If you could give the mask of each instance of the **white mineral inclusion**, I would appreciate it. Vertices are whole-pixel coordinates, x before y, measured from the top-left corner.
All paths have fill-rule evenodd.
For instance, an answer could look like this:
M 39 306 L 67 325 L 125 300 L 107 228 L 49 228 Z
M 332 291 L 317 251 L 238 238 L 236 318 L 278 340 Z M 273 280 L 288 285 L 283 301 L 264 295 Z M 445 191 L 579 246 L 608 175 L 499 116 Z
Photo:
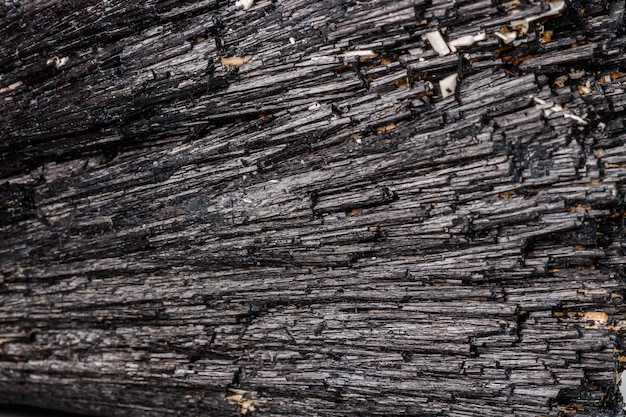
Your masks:
M 466 35 L 446 43 L 440 31 L 439 30 L 427 33 L 423 36 L 431 45 L 436 52 L 441 56 L 444 56 L 457 51 L 457 48 L 466 47 L 470 46 L 477 42 L 486 40 L 488 36 L 484 31 L 475 35 Z
M 437 29 L 437 31 L 426 33 L 425 37 L 431 45 L 435 51 L 439 53 L 440 56 L 445 56 L 451 52 L 448 46 L 440 33 Z
M 516 40 L 517 35 L 517 31 L 512 31 L 510 32 L 495 32 L 494 34 L 499 38 L 506 44 L 508 44 Z
M 563 117 L 571 119 L 577 122 L 582 125 L 587 125 L 587 122 L 582 118 L 568 111 L 559 104 L 552 104 L 552 106 L 543 108 L 543 113 L 545 117 L 549 117 L 552 114 L 558 112 L 563 112 Z M 549 103 L 537 97 L 532 97 L 533 101 L 537 104 L 545 106 Z
M 441 93 L 444 99 L 455 94 L 457 86 L 458 78 L 458 74 L 453 74 L 439 81 Z
M 484 31 L 475 35 L 466 35 L 448 42 L 448 45 L 451 51 L 452 52 L 456 52 L 457 48 L 462 47 L 467 47 L 472 45 L 477 42 L 482 41 L 487 39 L 487 35 Z
M 253 6 L 254 0 L 237 0 L 235 4 L 236 7 L 242 9 L 246 10 Z
M 343 52 L 343 56 L 346 57 L 364 57 L 362 58 L 369 57 L 375 57 L 376 53 L 372 50 L 354 50 L 352 51 L 347 51 Z
M 46 65 L 49 65 L 54 64 L 56 68 L 59 68 L 63 66 L 69 61 L 69 57 L 64 57 L 60 58 L 55 56 L 47 60 Z

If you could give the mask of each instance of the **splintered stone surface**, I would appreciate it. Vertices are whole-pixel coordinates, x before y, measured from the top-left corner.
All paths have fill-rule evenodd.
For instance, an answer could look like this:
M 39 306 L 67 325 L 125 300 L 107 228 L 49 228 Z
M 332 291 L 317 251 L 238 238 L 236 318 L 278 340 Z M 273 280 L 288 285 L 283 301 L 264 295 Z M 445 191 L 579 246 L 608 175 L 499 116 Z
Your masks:
M 623 414 L 619 378 L 626 362 L 623 337 L 626 326 L 625 188 L 626 170 L 626 37 L 623 0 L 555 1 L 380 0 L 374 1 L 92 1 L 66 2 L 25 0 L 0 3 L 0 403 L 19 403 L 104 416 L 478 416 L 617 416 Z

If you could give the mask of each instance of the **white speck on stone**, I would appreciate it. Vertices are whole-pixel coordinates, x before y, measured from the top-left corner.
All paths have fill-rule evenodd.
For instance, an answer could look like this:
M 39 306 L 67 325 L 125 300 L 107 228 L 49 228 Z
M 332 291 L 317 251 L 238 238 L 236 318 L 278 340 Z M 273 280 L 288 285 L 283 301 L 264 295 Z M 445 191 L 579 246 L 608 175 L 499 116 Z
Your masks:
M 552 104 L 552 105 L 544 100 L 533 96 L 532 98 L 535 103 L 545 107 L 542 109 L 544 117 L 548 117 L 554 113 L 563 112 L 563 117 L 571 119 L 577 122 L 582 125 L 587 125 L 587 121 L 584 118 L 574 114 L 572 112 L 568 111 L 559 104 Z
M 422 55 L 424 52 L 424 50 L 423 49 L 418 47 L 419 48 L 413 48 L 408 50 L 409 54 L 414 56 L 418 55 Z
M 289 40 L 290 43 L 292 44 L 296 44 L 296 41 L 294 37 L 290 37 Z
M 437 31 L 426 33 L 425 37 L 431 45 L 436 52 L 441 56 L 447 55 L 447 54 L 451 53 L 450 49 L 443 38 L 440 32 L 437 29 Z
M 235 4 L 235 5 L 237 8 L 246 10 L 252 7 L 254 0 L 237 0 Z
M 346 57 L 354 57 L 358 56 L 359 57 L 375 57 L 376 53 L 372 50 L 354 50 L 352 51 L 347 51 L 343 52 L 343 56 Z
M 318 102 L 313 102 L 308 108 L 308 110 L 312 111 L 320 109 L 322 107 L 320 103 Z
M 554 84 L 561 88 L 565 87 L 567 80 L 568 82 L 569 77 L 567 75 L 563 75 L 558 77 L 554 80 Z
M 580 90 L 581 88 L 582 93 L 587 94 L 591 93 L 593 88 L 592 84 L 590 80 L 587 80 L 585 84 L 581 86 Z
M 328 55 L 324 56 L 314 56 L 310 58 L 311 63 L 320 64 L 326 64 L 337 63 L 339 59 L 339 57 L 335 55 Z
M 576 121 L 577 122 L 582 125 L 587 125 L 587 122 L 582 118 L 572 113 L 566 112 L 564 115 L 565 118 L 569 118 Z
M 458 78 L 457 73 L 450 75 L 439 81 L 442 97 L 444 99 L 455 94 L 457 86 Z
M 505 32 L 507 33 L 501 32 L 496 32 L 494 33 L 498 38 L 502 40 L 504 44 L 508 44 L 516 40 L 517 36 L 517 32 L 516 31 L 513 31 L 509 32 Z
M 475 35 L 466 35 L 448 42 L 448 46 L 452 52 L 455 52 L 457 48 L 462 47 L 467 47 L 472 45 L 477 42 L 487 39 L 487 35 L 484 31 Z
M 569 74 L 568 74 L 570 79 L 575 80 L 581 79 L 582 78 L 586 75 L 586 71 L 583 70 L 577 71 L 573 69 L 571 69 Z
M 47 60 L 46 65 L 54 64 L 56 68 L 59 68 L 63 66 L 69 61 L 69 57 L 63 57 L 61 58 L 54 56 Z
M 22 81 L 18 81 L 18 82 L 13 83 L 5 87 L 0 88 L 0 93 L 3 93 L 14 90 L 18 88 L 23 85 L 23 82 Z

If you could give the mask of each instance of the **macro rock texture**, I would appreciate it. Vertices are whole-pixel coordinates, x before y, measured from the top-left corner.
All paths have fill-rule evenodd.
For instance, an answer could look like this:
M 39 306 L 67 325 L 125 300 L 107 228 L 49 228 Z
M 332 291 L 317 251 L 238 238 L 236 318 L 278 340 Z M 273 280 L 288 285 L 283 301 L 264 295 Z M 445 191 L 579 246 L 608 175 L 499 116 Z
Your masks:
M 617 381 L 626 360 L 623 347 L 626 322 L 625 191 L 626 165 L 624 0 L 552 1 L 379 0 L 375 1 L 5 1 L 0 10 L 0 403 L 20 403 L 105 416 L 390 416 L 616 416 L 622 413 Z

